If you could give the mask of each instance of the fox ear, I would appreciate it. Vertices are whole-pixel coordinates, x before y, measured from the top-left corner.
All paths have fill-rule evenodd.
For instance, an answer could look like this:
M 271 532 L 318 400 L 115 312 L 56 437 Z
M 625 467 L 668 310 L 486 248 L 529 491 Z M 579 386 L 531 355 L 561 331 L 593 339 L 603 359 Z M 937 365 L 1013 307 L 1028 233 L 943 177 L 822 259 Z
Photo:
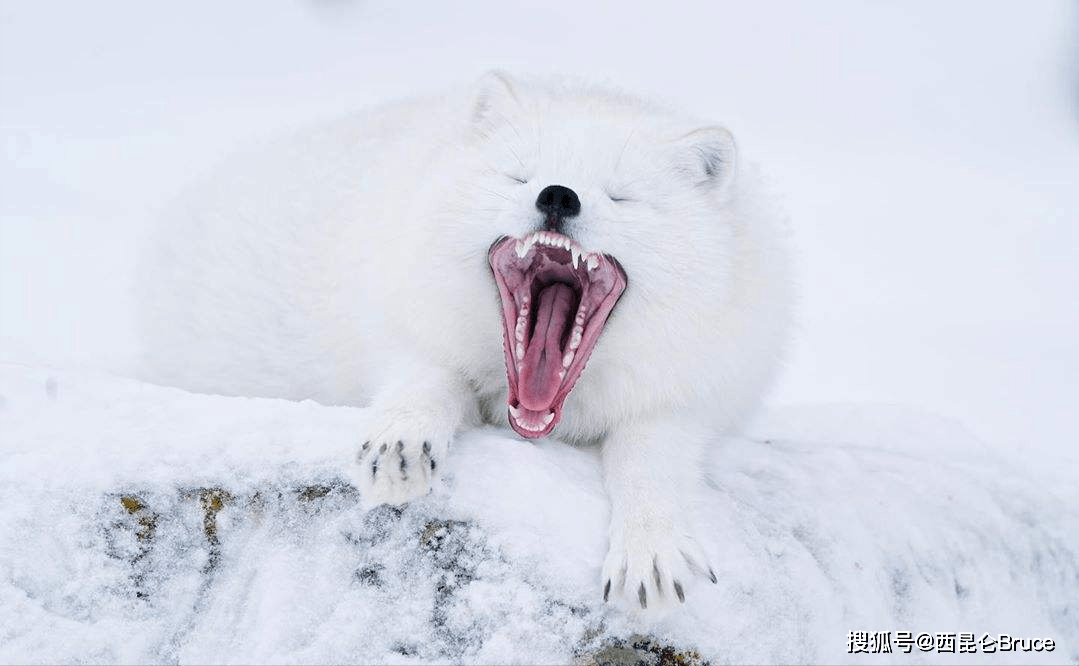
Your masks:
M 508 74 L 500 70 L 492 70 L 484 74 L 475 86 L 475 94 L 470 119 L 472 125 L 486 131 L 500 124 L 510 110 L 519 104 L 514 82 Z
M 737 165 L 737 149 L 732 135 L 726 128 L 719 126 L 708 126 L 690 132 L 676 141 L 677 148 L 675 168 L 697 186 L 718 190 L 724 188 L 733 180 Z

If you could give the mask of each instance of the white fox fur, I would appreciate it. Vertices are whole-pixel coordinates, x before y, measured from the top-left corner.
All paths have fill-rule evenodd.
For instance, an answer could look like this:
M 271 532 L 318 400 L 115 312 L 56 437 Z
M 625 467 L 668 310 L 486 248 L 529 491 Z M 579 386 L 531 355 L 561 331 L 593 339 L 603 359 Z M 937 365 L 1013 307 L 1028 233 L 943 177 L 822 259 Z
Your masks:
M 727 130 L 622 93 L 560 80 L 518 79 L 492 72 L 472 87 L 376 108 L 236 157 L 189 190 L 166 218 L 144 258 L 140 283 L 146 378 L 198 391 L 373 406 L 371 431 L 356 434 L 359 453 L 351 471 L 367 503 L 402 502 L 428 492 L 455 433 L 484 420 L 505 426 L 507 390 L 499 299 L 487 262 L 488 246 L 501 235 L 523 236 L 542 227 L 536 193 L 555 182 L 573 188 L 582 207 L 565 232 L 583 246 L 610 254 L 624 266 L 629 282 L 565 408 L 554 436 L 573 443 L 600 444 L 611 507 L 610 550 L 596 589 L 651 610 L 667 606 L 689 587 L 693 574 L 711 575 L 687 515 L 707 448 L 751 413 L 773 376 L 789 328 L 790 293 L 783 221 L 739 159 Z

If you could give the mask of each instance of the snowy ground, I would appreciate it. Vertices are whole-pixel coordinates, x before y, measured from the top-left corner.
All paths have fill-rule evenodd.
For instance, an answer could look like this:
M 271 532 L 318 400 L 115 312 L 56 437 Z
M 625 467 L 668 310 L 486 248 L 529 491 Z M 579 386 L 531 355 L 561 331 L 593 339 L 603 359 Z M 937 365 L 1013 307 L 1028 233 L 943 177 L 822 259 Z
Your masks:
M 402 510 L 359 511 L 355 491 L 340 480 L 365 410 L 270 400 L 202 396 L 110 377 L 6 365 L 0 375 L 0 507 L 0 662 L 233 662 L 570 663 L 641 634 L 716 663 L 845 662 L 848 631 L 972 632 L 1056 639 L 1055 652 L 996 656 L 1002 661 L 1074 663 L 1079 652 L 1079 467 L 1063 466 L 1035 477 L 986 449 L 955 423 L 895 408 L 817 406 L 770 416 L 752 437 L 722 443 L 710 468 L 707 506 L 700 516 L 706 547 L 716 560 L 719 585 L 700 583 L 688 591 L 687 606 L 653 627 L 603 605 L 599 583 L 607 511 L 596 455 L 548 441 L 528 444 L 504 430 L 477 431 L 459 440 L 450 458 L 447 482 L 428 499 Z M 985 663 L 986 655 L 930 655 L 929 661 Z M 917 654 L 874 655 L 873 664 L 926 660 Z
M 638 631 L 720 661 L 843 661 L 848 631 L 983 632 L 1055 638 L 1054 662 L 1079 661 L 1078 430 L 1074 413 L 1079 387 L 1079 6 L 1072 2 L 688 2 L 604 5 L 554 1 L 437 3 L 330 0 L 192 2 L 177 5 L 0 1 L 0 661 L 486 661 L 582 658 Z M 569 72 L 621 85 L 729 124 L 745 154 L 772 174 L 791 214 L 803 295 L 798 345 L 768 415 L 748 438 L 719 444 L 704 521 L 721 575 L 718 587 L 697 586 L 680 618 L 647 629 L 597 603 L 605 508 L 593 455 L 551 443 L 528 445 L 498 430 L 469 434 L 455 447 L 451 486 L 421 505 L 363 518 L 352 491 L 336 482 L 363 410 L 187 394 L 117 379 L 130 358 L 130 273 L 143 224 L 183 183 L 244 142 L 386 99 L 467 80 L 496 65 L 512 71 Z

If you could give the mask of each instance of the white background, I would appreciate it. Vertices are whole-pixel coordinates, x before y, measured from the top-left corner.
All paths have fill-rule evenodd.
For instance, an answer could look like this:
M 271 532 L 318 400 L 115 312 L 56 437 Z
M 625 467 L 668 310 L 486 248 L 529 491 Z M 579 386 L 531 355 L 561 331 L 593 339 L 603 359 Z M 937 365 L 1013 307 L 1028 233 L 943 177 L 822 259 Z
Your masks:
M 799 340 L 788 371 L 773 398 L 778 403 L 901 402 L 956 418 L 989 443 L 1035 455 L 1079 458 L 1074 408 L 1079 391 L 1079 30 L 1079 7 L 1065 2 L 610 3 L 540 2 L 417 3 L 325 1 L 140 3 L 0 2 L 0 361 L 121 368 L 131 346 L 129 288 L 136 236 L 153 211 L 186 181 L 245 140 L 383 100 L 471 80 L 490 67 L 537 73 L 568 72 L 651 95 L 730 126 L 746 158 L 763 164 L 785 197 L 795 233 L 803 294 Z

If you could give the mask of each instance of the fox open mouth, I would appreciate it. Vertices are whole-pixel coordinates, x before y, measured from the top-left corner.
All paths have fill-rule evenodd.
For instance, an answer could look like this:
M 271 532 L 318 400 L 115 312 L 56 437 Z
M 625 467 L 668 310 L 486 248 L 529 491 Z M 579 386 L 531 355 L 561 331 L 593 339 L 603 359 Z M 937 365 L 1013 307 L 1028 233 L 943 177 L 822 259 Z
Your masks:
M 563 402 L 580 376 L 615 305 L 627 285 L 626 273 L 612 256 L 584 251 L 570 238 L 554 232 L 535 232 L 522 239 L 502 237 L 490 247 L 489 259 L 502 301 L 505 357 L 509 388 L 508 407 L 510 424 L 517 433 L 526 438 L 537 438 L 548 434 L 560 420 Z

